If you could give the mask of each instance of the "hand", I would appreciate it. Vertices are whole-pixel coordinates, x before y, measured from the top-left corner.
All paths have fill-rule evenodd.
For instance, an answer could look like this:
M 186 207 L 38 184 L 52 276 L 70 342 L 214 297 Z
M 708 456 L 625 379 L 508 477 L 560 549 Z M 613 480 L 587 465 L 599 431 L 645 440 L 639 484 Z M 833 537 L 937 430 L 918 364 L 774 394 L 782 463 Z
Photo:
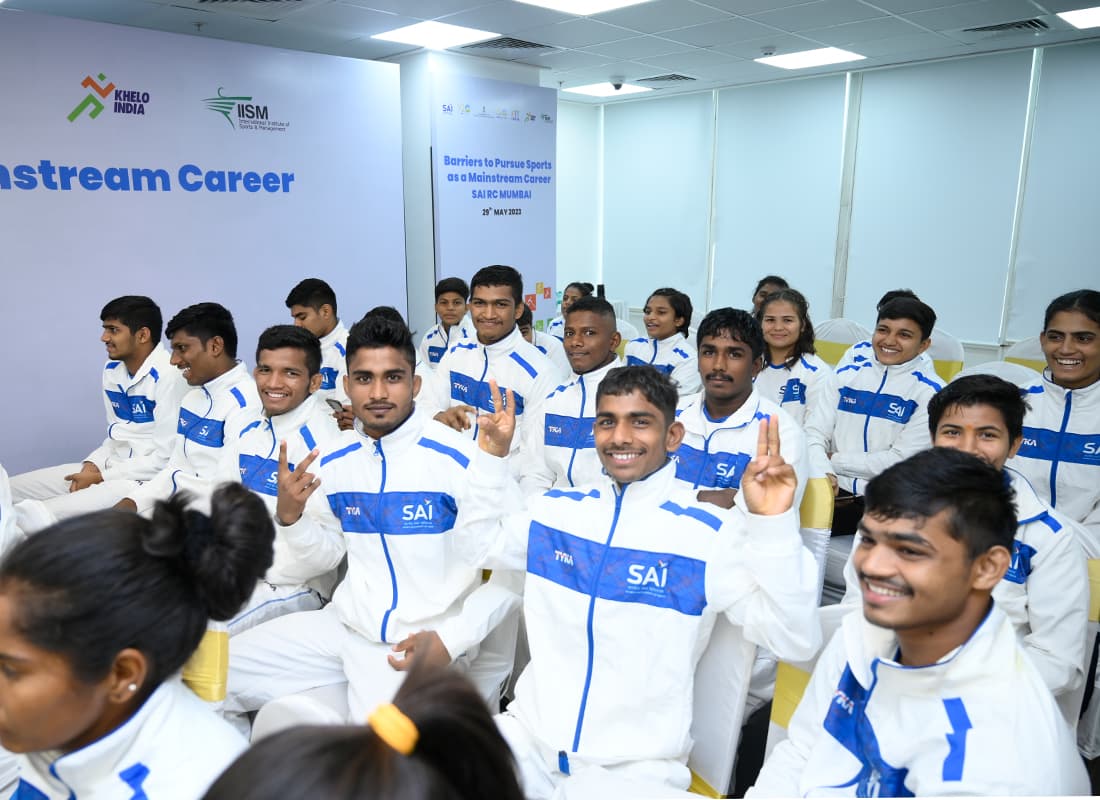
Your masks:
M 697 493 L 697 499 L 701 502 L 706 502 L 720 507 L 726 509 L 732 508 L 737 494 L 737 489 L 733 488 L 725 488 L 727 489 L 701 490 Z
M 113 507 L 114 509 L 136 513 L 138 509 L 135 501 L 130 498 L 123 498 L 116 503 Z
M 480 448 L 490 454 L 502 458 L 508 455 L 515 430 L 515 408 L 514 395 L 511 388 L 502 393 L 496 381 L 492 378 L 489 382 L 493 413 L 478 416 L 478 443 Z
M 827 478 L 830 484 L 834 497 L 837 495 L 839 487 L 838 484 L 838 479 L 836 475 L 832 473 L 827 473 L 825 477 Z
M 344 431 L 353 429 L 355 417 L 350 405 L 344 405 L 343 411 L 338 412 L 334 411 L 332 415 L 337 422 L 339 429 Z
M 404 658 L 398 658 L 394 655 L 387 655 L 388 662 L 395 670 L 406 671 L 411 667 L 414 660 L 426 662 L 426 666 L 437 667 L 445 667 L 451 663 L 451 656 L 436 631 L 421 631 L 408 637 L 394 646 L 393 650 L 398 653 L 404 653 Z
M 470 428 L 470 424 L 468 414 L 474 413 L 477 410 L 468 405 L 461 404 L 449 408 L 436 414 L 434 419 L 457 431 L 462 432 Z
M 79 472 L 64 476 L 63 479 L 70 482 L 69 491 L 70 493 L 78 491 L 92 485 L 102 482 L 103 478 L 98 466 L 91 462 L 85 461 L 82 466 L 82 468 Z
M 315 449 L 301 461 L 293 471 L 289 467 L 287 457 L 287 446 L 285 440 L 280 442 L 277 487 L 277 500 L 275 516 L 281 525 L 290 525 L 298 521 L 304 511 L 307 500 L 320 485 L 320 478 L 306 471 L 319 455 L 319 451 Z
M 760 424 L 756 457 L 747 467 L 743 475 L 741 487 L 749 512 L 761 515 L 773 515 L 780 514 L 792 508 L 797 486 L 797 478 L 792 466 L 785 462 L 780 453 L 779 423 L 777 416 L 773 415 L 766 420 L 762 420 Z

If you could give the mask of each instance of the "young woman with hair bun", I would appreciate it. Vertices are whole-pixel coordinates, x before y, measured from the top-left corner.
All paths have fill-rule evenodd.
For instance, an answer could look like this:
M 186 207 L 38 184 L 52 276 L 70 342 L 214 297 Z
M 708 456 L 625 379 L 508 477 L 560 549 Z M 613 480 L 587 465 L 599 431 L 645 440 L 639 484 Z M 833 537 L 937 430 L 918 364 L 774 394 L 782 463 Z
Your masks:
M 213 494 L 210 516 L 185 507 L 185 496 L 157 504 L 151 520 L 121 511 L 104 511 L 63 520 L 13 547 L 0 565 L 0 745 L 22 755 L 16 800 L 132 800 L 136 798 L 197 798 L 247 744 L 242 737 L 182 684 L 178 672 L 201 641 L 209 619 L 227 620 L 238 611 L 272 562 L 273 525 L 261 500 L 238 484 L 227 484 Z

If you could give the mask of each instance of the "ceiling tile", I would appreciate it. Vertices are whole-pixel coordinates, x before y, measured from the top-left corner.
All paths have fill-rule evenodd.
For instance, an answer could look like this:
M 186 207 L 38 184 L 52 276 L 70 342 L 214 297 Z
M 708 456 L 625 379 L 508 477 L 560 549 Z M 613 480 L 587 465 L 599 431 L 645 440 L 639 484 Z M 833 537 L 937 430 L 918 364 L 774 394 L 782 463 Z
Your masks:
M 644 59 L 644 63 L 652 65 L 668 71 L 691 71 L 692 69 L 711 66 L 718 64 L 727 64 L 740 59 L 727 54 L 705 49 L 696 49 L 688 52 L 677 54 Z
M 818 0 L 808 4 L 752 15 L 753 20 L 790 32 L 802 32 L 811 29 L 885 16 L 885 13 L 857 0 Z
M 420 20 L 431 19 L 485 5 L 487 2 L 476 0 L 339 0 L 347 4 L 414 17 Z
M 562 82 L 567 86 L 577 86 L 607 81 L 612 77 L 621 77 L 627 82 L 635 81 L 640 78 L 653 76 L 668 71 L 655 69 L 652 65 L 629 61 L 611 63 L 602 67 L 577 70 L 555 74 L 556 79 Z
M 938 31 L 946 31 L 997 24 L 1032 18 L 1038 13 L 1034 5 L 1026 0 L 981 0 L 936 10 L 906 14 L 905 18 L 928 29 Z
M 692 46 L 653 36 L 640 36 L 597 45 L 587 49 L 588 51 L 609 56 L 618 59 L 642 59 L 646 57 L 663 55 L 690 50 Z
M 733 55 L 740 58 L 751 59 L 761 57 L 766 47 L 774 54 L 783 54 L 818 48 L 823 43 L 798 36 L 780 33 L 769 36 L 729 44 L 717 45 L 712 48 L 716 51 Z
M 560 71 L 566 71 L 599 66 L 617 60 L 611 57 L 577 50 L 565 50 L 561 51 L 523 59 L 525 63 Z
M 749 60 L 745 60 L 719 65 L 712 65 L 699 68 L 691 74 L 705 81 L 716 81 L 720 83 L 741 83 L 751 81 L 771 80 L 784 77 L 776 74 L 775 68 Z
M 334 34 L 338 32 L 347 33 L 342 39 L 352 39 L 389 31 L 416 23 L 417 19 L 394 14 L 340 3 L 331 4 L 304 10 L 278 24 L 287 24 L 309 31 L 326 31 Z
M 519 2 L 510 1 L 491 3 L 439 18 L 440 22 L 485 30 L 492 30 L 508 35 L 520 30 L 563 22 L 578 17 Z
M 340 56 L 376 60 L 384 59 L 408 52 L 412 52 L 421 49 L 406 44 L 384 41 L 365 37 L 347 41 L 334 48 L 333 53 Z
M 707 5 L 741 15 L 749 15 L 799 5 L 804 5 L 812 0 L 699 0 Z
M 644 33 L 652 33 L 729 18 L 729 13 L 687 0 L 661 0 L 661 2 L 651 2 L 597 15 L 594 18 Z
M 875 5 L 892 14 L 905 14 L 963 4 L 970 0 L 873 0 Z
M 947 37 L 933 33 L 918 33 L 904 36 L 887 38 L 861 43 L 858 49 L 859 53 L 870 58 L 887 56 L 892 57 L 908 54 L 916 54 L 925 51 L 937 50 L 954 46 L 958 44 Z
M 569 48 L 590 46 L 609 41 L 615 41 L 630 37 L 632 31 L 587 18 L 583 18 L 556 24 L 526 29 L 516 32 L 517 37 L 537 43 Z
M 803 35 L 814 39 L 828 45 L 840 47 L 872 40 L 923 33 L 922 29 L 897 17 L 884 17 L 875 19 L 804 31 Z
M 732 18 L 728 20 L 702 25 L 698 25 L 664 33 L 664 38 L 696 46 L 712 46 L 733 43 L 778 34 L 775 30 L 747 19 Z

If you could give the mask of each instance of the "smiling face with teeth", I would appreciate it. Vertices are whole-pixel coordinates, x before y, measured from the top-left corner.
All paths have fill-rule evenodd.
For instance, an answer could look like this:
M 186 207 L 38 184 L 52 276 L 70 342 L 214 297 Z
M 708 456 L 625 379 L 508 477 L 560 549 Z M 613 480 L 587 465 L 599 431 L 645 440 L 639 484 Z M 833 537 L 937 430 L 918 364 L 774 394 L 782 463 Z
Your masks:
M 305 351 L 291 346 L 259 351 L 256 366 L 253 373 L 265 413 L 270 417 L 287 413 L 299 407 L 309 395 L 320 388 L 322 377 L 319 372 L 310 377 Z
M 907 363 L 929 348 L 932 339 L 922 339 L 921 327 L 916 321 L 904 318 L 896 319 L 879 319 L 872 337 L 872 343 L 875 354 L 879 362 L 885 365 L 897 365 Z
M 1068 389 L 1078 389 L 1086 387 L 1100 380 L 1100 326 L 1081 311 L 1068 310 L 1055 313 L 1040 337 L 1040 342 L 1055 384 Z
M 663 412 L 646 398 L 642 392 L 635 390 L 626 395 L 600 395 L 594 427 L 595 448 L 604 470 L 621 486 L 643 479 L 660 469 L 666 462 L 668 453 L 675 450 L 682 440 L 684 431 L 681 423 L 667 420 Z

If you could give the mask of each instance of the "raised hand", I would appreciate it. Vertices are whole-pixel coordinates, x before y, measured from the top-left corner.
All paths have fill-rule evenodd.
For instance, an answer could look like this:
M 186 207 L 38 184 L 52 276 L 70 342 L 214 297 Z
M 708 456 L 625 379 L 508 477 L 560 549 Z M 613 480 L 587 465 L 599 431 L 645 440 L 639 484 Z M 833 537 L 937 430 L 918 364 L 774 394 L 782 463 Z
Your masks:
M 319 455 L 319 451 L 315 449 L 300 462 L 294 470 L 289 469 L 287 455 L 287 445 L 285 440 L 280 442 L 277 487 L 276 519 L 283 525 L 290 525 L 298 521 L 304 511 L 307 500 L 320 485 L 320 479 L 306 470 Z
M 502 393 L 496 381 L 491 379 L 489 383 L 493 413 L 478 416 L 478 443 L 480 448 L 489 454 L 501 457 L 507 456 L 515 430 L 515 408 L 514 395 L 511 388 Z
M 747 466 L 742 478 L 741 489 L 750 512 L 761 515 L 775 515 L 785 512 L 793 506 L 797 485 L 797 478 L 793 467 L 785 462 L 780 453 L 779 419 L 774 415 L 760 422 L 756 457 Z
M 449 408 L 436 414 L 433 419 L 457 431 L 462 432 L 470 428 L 470 423 L 467 415 L 476 411 L 473 407 L 465 404 L 461 404 Z

